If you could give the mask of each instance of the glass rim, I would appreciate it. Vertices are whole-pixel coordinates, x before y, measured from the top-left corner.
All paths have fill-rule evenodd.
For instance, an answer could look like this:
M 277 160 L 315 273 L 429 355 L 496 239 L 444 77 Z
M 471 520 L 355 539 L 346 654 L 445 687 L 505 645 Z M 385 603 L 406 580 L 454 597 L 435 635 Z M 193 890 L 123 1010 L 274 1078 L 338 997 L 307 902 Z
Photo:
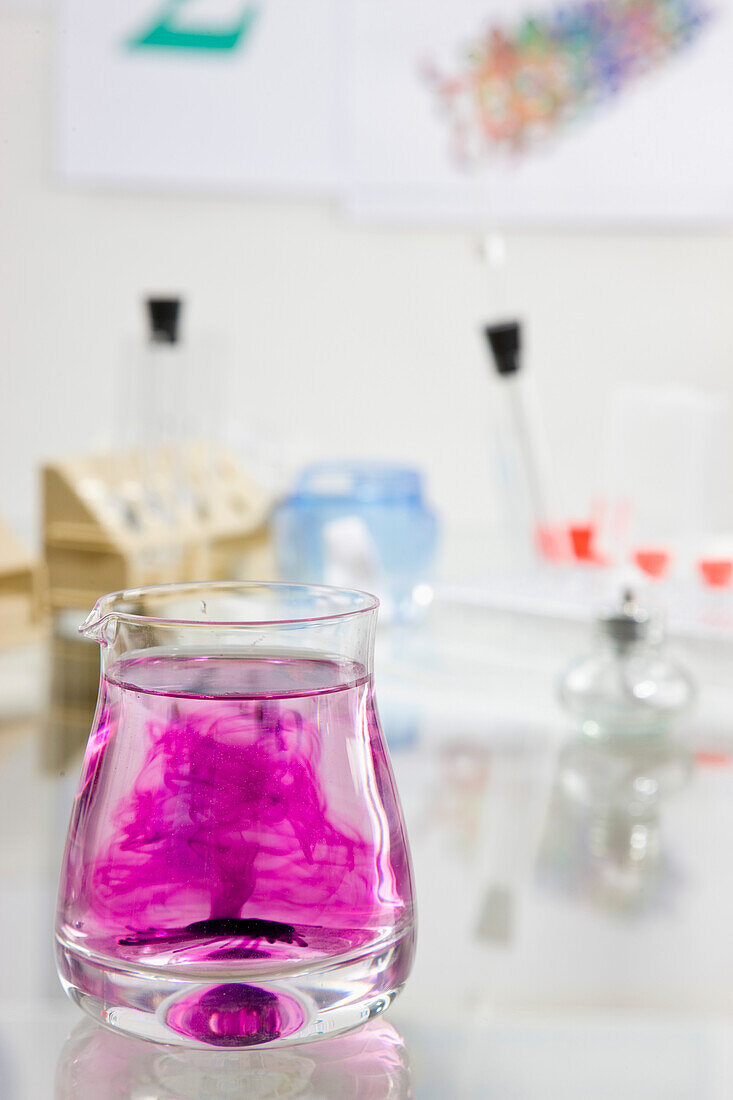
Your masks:
M 84 636 L 99 628 L 110 617 L 133 623 L 180 627 L 210 627 L 226 628 L 300 625 L 333 622 L 377 611 L 380 601 L 375 595 L 358 589 L 318 584 L 259 581 L 210 581 L 206 582 L 176 582 L 119 590 L 100 596 L 77 631 Z M 203 618 L 193 619 L 161 615 L 147 615 L 121 609 L 115 605 L 147 596 L 170 596 L 201 593 L 204 600 L 206 592 L 230 592 L 243 594 L 254 590 L 265 590 L 271 593 L 302 593 L 303 597 L 326 598 L 334 601 L 339 597 L 347 597 L 353 600 L 358 606 L 322 614 L 285 615 L 278 617 L 213 619 Z

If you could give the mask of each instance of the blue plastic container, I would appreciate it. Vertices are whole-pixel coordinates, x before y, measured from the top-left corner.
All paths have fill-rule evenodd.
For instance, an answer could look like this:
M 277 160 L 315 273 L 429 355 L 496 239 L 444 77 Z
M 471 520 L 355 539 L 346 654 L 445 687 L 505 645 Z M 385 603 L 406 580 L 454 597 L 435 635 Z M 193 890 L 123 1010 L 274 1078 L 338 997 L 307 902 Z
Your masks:
M 425 584 L 430 581 L 437 539 L 437 522 L 424 500 L 421 473 L 411 468 L 382 463 L 322 463 L 304 469 L 292 494 L 274 512 L 275 545 L 279 570 L 284 580 L 343 585 L 374 591 L 382 599 L 384 612 L 402 618 L 411 616 L 426 596 Z

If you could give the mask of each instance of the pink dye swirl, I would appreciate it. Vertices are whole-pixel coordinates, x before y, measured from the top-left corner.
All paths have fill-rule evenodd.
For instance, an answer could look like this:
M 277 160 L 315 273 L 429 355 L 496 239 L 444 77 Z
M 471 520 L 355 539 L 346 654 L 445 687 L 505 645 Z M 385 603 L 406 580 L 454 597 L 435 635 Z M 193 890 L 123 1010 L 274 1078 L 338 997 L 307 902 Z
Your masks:
M 71 824 L 59 899 L 59 926 L 65 941 L 102 955 L 159 966 L 230 965 L 242 972 L 267 960 L 286 962 L 333 956 L 391 937 L 412 918 L 412 891 L 403 824 L 368 678 L 352 663 L 296 658 L 207 658 L 166 655 L 132 660 L 109 669 L 86 755 Z

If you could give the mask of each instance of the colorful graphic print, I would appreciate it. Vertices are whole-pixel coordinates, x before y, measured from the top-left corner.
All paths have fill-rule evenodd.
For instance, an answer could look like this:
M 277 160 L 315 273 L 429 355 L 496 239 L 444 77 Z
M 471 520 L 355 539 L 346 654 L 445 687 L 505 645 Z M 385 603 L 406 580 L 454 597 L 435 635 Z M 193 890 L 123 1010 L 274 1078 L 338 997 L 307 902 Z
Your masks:
M 499 148 L 519 153 L 558 133 L 619 93 L 640 77 L 655 70 L 692 43 L 712 16 L 702 0 L 591 0 L 575 7 L 562 7 L 551 14 L 527 19 L 513 31 L 493 24 L 470 45 L 458 73 L 445 76 L 432 64 L 426 72 L 450 123 L 452 156 L 464 165 L 480 162 Z

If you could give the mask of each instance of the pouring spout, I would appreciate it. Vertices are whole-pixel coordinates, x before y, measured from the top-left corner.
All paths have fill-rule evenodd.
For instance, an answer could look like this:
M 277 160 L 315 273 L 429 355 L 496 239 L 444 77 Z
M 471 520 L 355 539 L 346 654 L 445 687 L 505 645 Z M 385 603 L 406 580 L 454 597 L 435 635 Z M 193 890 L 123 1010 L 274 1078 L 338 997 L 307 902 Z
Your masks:
M 84 637 L 97 642 L 102 646 L 106 646 L 114 640 L 117 624 L 117 617 L 109 608 L 109 597 L 102 597 L 94 606 L 78 629 L 78 633 Z

